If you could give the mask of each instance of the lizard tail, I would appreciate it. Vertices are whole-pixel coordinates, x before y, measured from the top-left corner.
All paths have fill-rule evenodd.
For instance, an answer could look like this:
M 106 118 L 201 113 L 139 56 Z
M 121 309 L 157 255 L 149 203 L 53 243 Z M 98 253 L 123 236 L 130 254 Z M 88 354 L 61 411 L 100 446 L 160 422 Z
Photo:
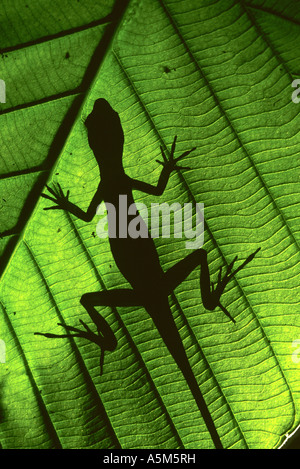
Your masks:
M 170 310 L 167 315 L 165 310 L 162 321 L 162 315 L 158 318 L 152 317 L 157 328 L 164 342 L 174 359 L 182 373 L 191 391 L 209 432 L 214 443 L 216 449 L 224 449 L 219 435 L 207 405 L 200 389 L 189 362 L 185 351 L 178 331 Z

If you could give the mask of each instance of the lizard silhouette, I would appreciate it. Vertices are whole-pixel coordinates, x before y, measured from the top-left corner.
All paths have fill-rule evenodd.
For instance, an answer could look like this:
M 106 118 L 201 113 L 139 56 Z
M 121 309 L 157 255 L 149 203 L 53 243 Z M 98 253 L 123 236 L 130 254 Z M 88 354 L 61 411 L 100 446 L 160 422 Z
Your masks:
M 97 328 L 97 335 L 81 319 L 82 329 L 59 323 L 68 333 L 63 334 L 35 333 L 50 338 L 83 337 L 97 344 L 100 348 L 100 371 L 102 375 L 104 351 L 113 351 L 117 345 L 117 340 L 107 321 L 97 312 L 96 306 L 143 306 L 151 317 L 169 351 L 183 374 L 206 424 L 216 448 L 223 448 L 221 440 L 192 370 L 170 309 L 168 297 L 173 291 L 197 266 L 201 266 L 200 277 L 200 287 L 203 306 L 210 311 L 219 306 L 232 322 L 236 322 L 227 310 L 220 302 L 220 298 L 227 284 L 234 275 L 253 259 L 258 250 L 253 253 L 233 272 L 233 266 L 237 258 L 230 262 L 222 279 L 222 268 L 219 270 L 217 286 L 211 284 L 206 250 L 202 249 L 195 250 L 164 273 L 155 246 L 151 237 L 109 237 L 110 247 L 117 266 L 133 289 L 117 289 L 93 292 L 83 294 L 80 301 Z M 89 223 L 96 213 L 96 209 L 102 201 L 113 204 L 116 210 L 116 233 L 119 233 L 124 207 L 119 204 L 119 195 L 127 195 L 127 208 L 134 203 L 132 192 L 133 188 L 153 195 L 162 195 L 166 186 L 171 172 L 175 170 L 190 169 L 177 163 L 196 148 L 186 151 L 176 158 L 174 157 L 176 142 L 175 136 L 168 158 L 161 146 L 162 161 L 158 161 L 163 167 L 156 186 L 131 178 L 125 174 L 122 162 L 124 134 L 118 113 L 114 111 L 108 102 L 102 98 L 95 101 L 93 109 L 85 121 L 89 144 L 99 165 L 100 181 L 98 188 L 87 210 L 84 211 L 69 201 L 69 190 L 65 195 L 59 183 L 54 189 L 46 185 L 48 193 L 41 196 L 55 203 L 44 210 L 63 209 Z M 139 216 L 141 225 L 145 224 L 137 210 L 134 217 Z M 108 216 L 108 228 L 111 222 Z M 130 215 L 126 222 L 130 223 Z

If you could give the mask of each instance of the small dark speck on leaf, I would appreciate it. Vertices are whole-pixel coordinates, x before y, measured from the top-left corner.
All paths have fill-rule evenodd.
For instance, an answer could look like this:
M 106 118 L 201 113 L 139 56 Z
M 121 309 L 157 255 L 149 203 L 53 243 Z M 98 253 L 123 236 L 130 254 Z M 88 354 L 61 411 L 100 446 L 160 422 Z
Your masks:
M 110 268 L 112 268 L 112 265 L 109 265 Z
M 65 57 L 67 59 L 71 58 L 70 57 L 70 56 L 69 52 L 66 52 Z
M 164 72 L 168 74 L 169 72 L 170 74 L 171 70 L 168 66 L 164 66 Z
M 5 202 L 6 202 L 6 199 L 3 198 L 2 200 Z
M 57 233 L 61 232 L 61 228 L 58 228 L 57 231 Z
M 57 175 L 59 175 L 59 172 L 56 172 L 58 173 L 54 173 Z
M 14 315 L 16 315 L 16 312 L 13 312 Z
M 95 239 L 96 235 L 95 232 L 92 232 L 92 235 Z

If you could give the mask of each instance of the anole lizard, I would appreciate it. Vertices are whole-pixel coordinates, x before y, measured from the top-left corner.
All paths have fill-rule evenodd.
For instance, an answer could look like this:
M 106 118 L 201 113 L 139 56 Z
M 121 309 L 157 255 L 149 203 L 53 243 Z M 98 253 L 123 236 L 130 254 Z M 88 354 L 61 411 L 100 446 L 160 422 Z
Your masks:
M 81 320 L 82 330 L 71 326 L 60 324 L 69 332 L 61 335 L 36 333 L 48 337 L 83 337 L 97 344 L 101 350 L 100 368 L 102 374 L 104 352 L 114 350 L 118 344 L 113 332 L 107 322 L 96 310 L 95 306 L 143 306 L 151 317 L 169 351 L 183 374 L 200 410 L 216 448 L 223 448 L 221 440 L 192 370 L 169 306 L 168 297 L 173 291 L 197 266 L 201 266 L 200 285 L 202 301 L 206 309 L 213 310 L 218 306 L 234 323 L 235 321 L 227 310 L 220 302 L 220 298 L 229 280 L 248 263 L 252 260 L 259 249 L 249 256 L 236 270 L 232 271 L 236 258 L 231 262 L 222 279 L 222 269 L 220 269 L 216 287 L 211 284 L 207 259 L 207 252 L 203 249 L 196 250 L 165 272 L 161 267 L 153 239 L 149 237 L 109 237 L 112 254 L 119 269 L 133 289 L 118 289 L 85 293 L 80 301 L 97 327 L 97 334 L 93 333 L 89 327 Z M 124 135 L 119 116 L 104 99 L 99 99 L 95 102 L 93 110 L 85 122 L 90 146 L 98 163 L 101 177 L 99 186 L 86 212 L 69 201 L 69 190 L 65 196 L 60 185 L 55 189 L 47 186 L 49 194 L 41 194 L 55 204 L 44 210 L 63 209 L 89 223 L 96 213 L 96 209 L 102 201 L 113 204 L 116 210 L 116 220 L 123 220 L 120 212 L 119 195 L 127 195 L 127 208 L 134 203 L 132 189 L 159 196 L 163 193 L 172 170 L 190 169 L 177 165 L 179 161 L 195 149 L 188 150 L 175 159 L 176 136 L 173 142 L 169 159 L 161 146 L 162 161 L 158 161 L 163 167 L 156 187 L 131 178 L 125 174 L 122 162 Z M 140 216 L 140 224 L 145 223 Z M 115 232 L 119 233 L 119 225 Z M 126 223 L 130 222 L 129 216 Z

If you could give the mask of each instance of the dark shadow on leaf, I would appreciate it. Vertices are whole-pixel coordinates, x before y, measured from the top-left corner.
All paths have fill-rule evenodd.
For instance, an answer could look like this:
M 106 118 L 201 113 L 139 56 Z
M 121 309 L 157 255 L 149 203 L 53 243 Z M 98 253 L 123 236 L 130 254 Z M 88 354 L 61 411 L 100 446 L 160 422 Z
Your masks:
M 99 98 L 95 103 L 92 111 L 85 120 L 88 141 L 99 167 L 100 181 L 98 188 L 85 212 L 69 200 L 69 189 L 66 194 L 59 183 L 53 183 L 53 187 L 46 186 L 47 191 L 41 195 L 51 202 L 44 210 L 63 210 L 88 223 L 94 218 L 98 206 L 103 201 L 109 206 L 113 205 L 114 209 L 111 213 L 108 208 L 108 232 L 111 251 L 117 266 L 132 288 L 117 288 L 103 291 L 99 284 L 99 291 L 83 293 L 80 301 L 96 327 L 96 333 L 80 318 L 81 328 L 61 323 L 57 324 L 66 331 L 62 334 L 36 332 L 35 334 L 50 338 L 82 337 L 96 344 L 100 349 L 100 374 L 103 374 L 104 351 L 112 352 L 117 346 L 116 336 L 107 321 L 95 308 L 101 306 L 120 307 L 143 306 L 152 319 L 169 351 L 182 373 L 193 395 L 211 436 L 216 448 L 223 448 L 218 432 L 193 372 L 170 308 L 168 297 L 196 268 L 200 268 L 199 287 L 204 307 L 211 311 L 219 307 L 231 321 L 236 322 L 220 299 L 229 281 L 254 258 L 260 248 L 250 255 L 246 259 L 239 267 L 234 269 L 237 257 L 228 265 L 224 272 L 220 269 L 216 286 L 211 281 L 206 251 L 201 248 L 195 250 L 165 272 L 162 269 L 155 244 L 149 233 L 146 225 L 139 213 L 133 199 L 133 189 L 146 193 L 159 196 L 164 193 L 170 176 L 173 171 L 187 170 L 191 168 L 182 165 L 182 160 L 197 148 L 194 147 L 176 156 L 176 135 L 168 155 L 161 146 L 161 160 L 157 160 L 162 169 L 156 186 L 131 178 L 125 173 L 122 160 L 123 156 L 124 133 L 119 115 L 104 98 Z M 133 223 L 140 228 L 134 233 L 129 228 Z

